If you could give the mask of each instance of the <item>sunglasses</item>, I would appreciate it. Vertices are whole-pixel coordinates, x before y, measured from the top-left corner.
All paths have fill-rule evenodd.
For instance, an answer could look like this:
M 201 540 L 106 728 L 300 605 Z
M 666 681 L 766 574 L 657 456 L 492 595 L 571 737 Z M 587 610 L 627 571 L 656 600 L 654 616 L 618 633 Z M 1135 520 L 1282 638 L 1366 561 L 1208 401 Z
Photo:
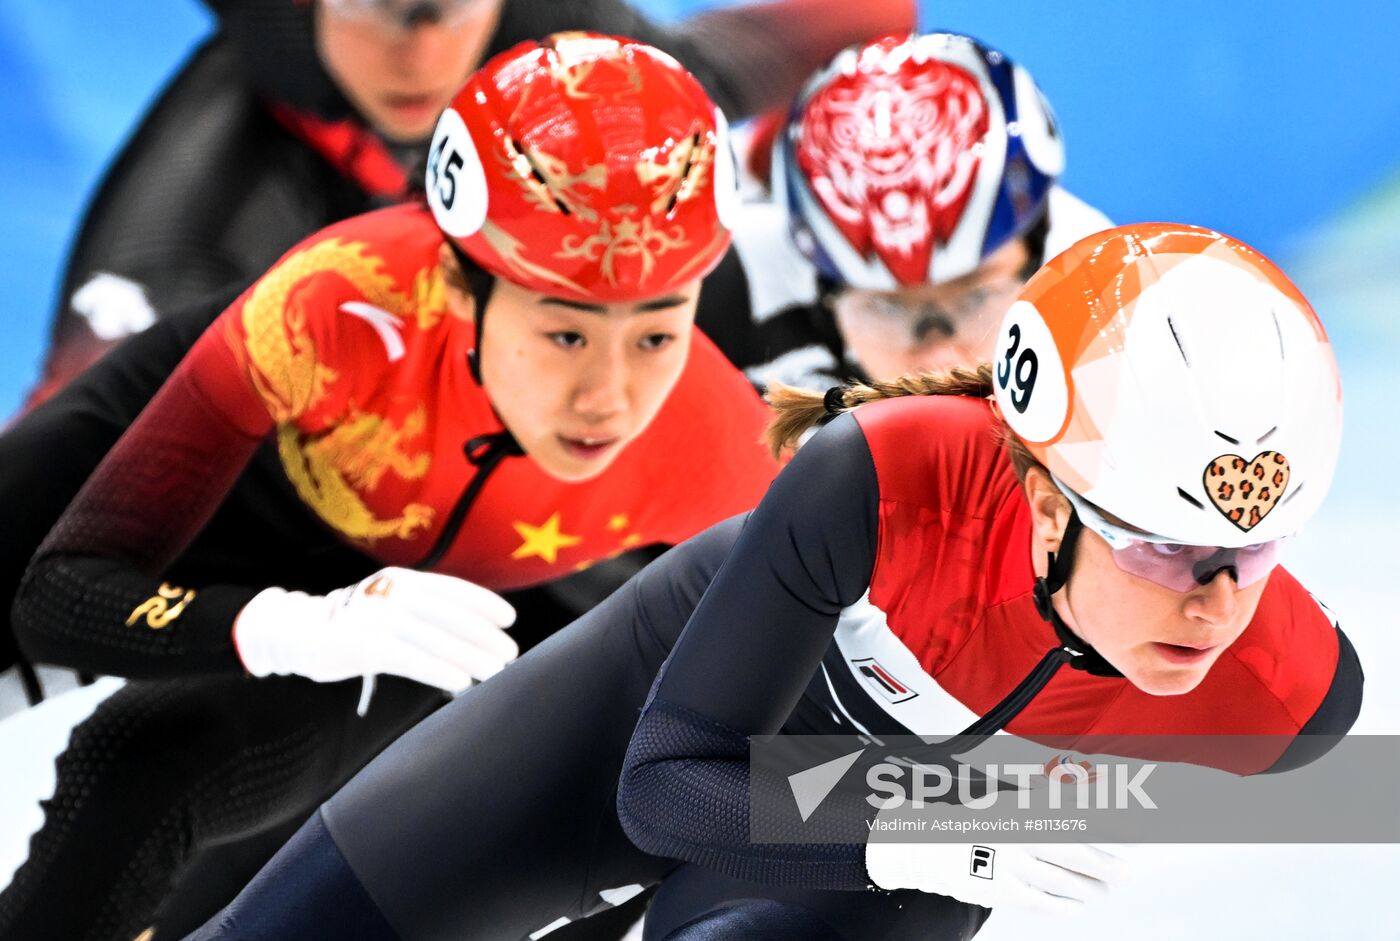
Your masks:
M 864 334 L 879 337 L 882 343 L 897 348 L 916 346 L 926 343 L 959 341 L 965 344 L 982 345 L 1023 285 L 1019 279 L 1007 278 L 989 283 L 978 283 L 958 292 L 948 292 L 938 301 L 907 298 L 892 294 L 858 289 L 846 289 L 836 296 L 833 307 L 839 325 L 847 332 L 858 331 Z
M 1184 545 L 1156 535 L 1126 528 L 1110 521 L 1092 504 L 1085 500 L 1052 475 L 1052 480 L 1068 500 L 1084 526 L 1102 538 L 1110 547 L 1112 558 L 1119 569 L 1174 591 L 1187 592 L 1208 584 L 1222 571 L 1228 572 L 1239 588 L 1245 588 L 1265 578 L 1277 566 L 1281 550 L 1289 536 L 1254 545 L 1234 548 Z

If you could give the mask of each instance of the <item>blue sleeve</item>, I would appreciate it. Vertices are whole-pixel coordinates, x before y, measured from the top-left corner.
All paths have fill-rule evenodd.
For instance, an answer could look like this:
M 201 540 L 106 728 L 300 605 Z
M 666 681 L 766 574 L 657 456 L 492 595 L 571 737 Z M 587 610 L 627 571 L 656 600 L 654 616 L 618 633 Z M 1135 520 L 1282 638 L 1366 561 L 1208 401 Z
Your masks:
M 878 522 L 878 482 L 868 446 L 858 424 L 848 413 L 835 420 L 801 449 L 748 520 L 733 549 L 700 602 L 659 675 L 630 744 L 618 794 L 618 813 L 630 839 L 647 853 L 689 861 L 745 880 L 816 888 L 855 889 L 868 887 L 861 846 L 834 844 L 754 844 L 750 842 L 748 736 L 777 733 L 794 708 L 830 644 L 840 612 L 867 592 L 874 565 Z
M 320 941 L 327 938 L 354 938 L 360 941 L 401 941 L 356 876 L 330 834 L 318 810 L 229 905 L 185 941 Z

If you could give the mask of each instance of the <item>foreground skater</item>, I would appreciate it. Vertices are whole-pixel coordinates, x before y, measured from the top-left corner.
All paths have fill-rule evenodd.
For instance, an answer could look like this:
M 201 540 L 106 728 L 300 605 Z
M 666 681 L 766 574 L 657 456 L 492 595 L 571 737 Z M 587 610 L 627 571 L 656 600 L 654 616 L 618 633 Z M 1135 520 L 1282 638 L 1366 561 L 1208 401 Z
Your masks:
M 1326 335 L 1306 300 L 1271 262 L 1232 238 L 1189 226 L 1152 224 L 1117 228 L 1081 241 L 1034 276 L 1002 322 L 995 364 L 816 394 L 779 390 L 775 443 L 787 444 L 824 416 L 835 417 L 800 450 L 747 520 L 731 520 L 672 550 L 583 619 L 403 737 L 325 805 L 232 904 L 193 939 L 426 939 L 532 937 L 660 881 L 645 935 L 677 941 L 718 938 L 967 939 L 999 905 L 1069 912 L 1112 887 L 1124 865 L 1113 848 L 1081 845 L 1010 847 L 995 880 L 970 877 L 966 845 L 768 845 L 749 842 L 748 736 L 776 732 L 946 735 L 967 725 L 1025 735 L 1277 735 L 1275 753 L 1224 762 L 1233 773 L 1282 772 L 1309 761 L 1355 721 L 1363 678 L 1354 649 L 1326 612 L 1278 562 L 1281 546 L 1321 504 L 1335 467 L 1341 420 L 1340 383 Z M 873 658 L 919 696 L 893 703 L 858 667 Z

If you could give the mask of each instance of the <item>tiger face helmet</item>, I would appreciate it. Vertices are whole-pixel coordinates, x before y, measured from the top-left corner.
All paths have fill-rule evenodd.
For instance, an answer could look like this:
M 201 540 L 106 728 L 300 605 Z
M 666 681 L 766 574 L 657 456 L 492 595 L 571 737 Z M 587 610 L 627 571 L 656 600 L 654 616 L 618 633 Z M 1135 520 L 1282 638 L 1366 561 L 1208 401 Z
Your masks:
M 1322 503 L 1337 463 L 1342 421 L 1341 382 L 1327 334 L 1306 298 L 1272 262 L 1242 242 L 1210 230 L 1185 225 L 1154 223 L 1118 227 L 1083 239 L 1045 265 L 1027 284 L 1002 321 L 993 362 L 995 400 L 1012 433 L 1073 493 L 1147 534 L 1182 545 L 1236 548 L 1266 543 L 1294 534 Z
M 804 87 L 774 145 L 775 196 L 786 209 L 795 244 L 826 278 L 841 286 L 876 291 L 947 282 L 970 273 L 999 248 L 1024 234 L 1042 217 L 1054 183 L 1064 166 L 1064 149 L 1053 114 L 1030 74 L 1003 54 L 961 34 L 937 33 L 885 37 L 841 52 Z
M 428 201 L 440 229 L 474 262 L 494 276 L 549 295 L 593 303 L 631 301 L 661 295 L 710 272 L 728 247 L 730 218 L 738 199 L 726 122 L 697 81 L 670 56 L 638 41 L 577 31 L 521 44 L 493 58 L 474 74 L 441 117 L 430 147 L 426 183 Z

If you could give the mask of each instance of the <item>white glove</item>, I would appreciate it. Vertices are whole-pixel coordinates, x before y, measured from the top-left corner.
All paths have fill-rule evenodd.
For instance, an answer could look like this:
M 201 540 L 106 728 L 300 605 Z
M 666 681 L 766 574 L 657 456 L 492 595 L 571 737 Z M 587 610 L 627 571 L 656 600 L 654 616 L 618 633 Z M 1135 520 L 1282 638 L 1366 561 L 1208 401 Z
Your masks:
M 240 611 L 233 628 L 234 645 L 246 669 L 253 675 L 294 674 L 325 682 L 383 673 L 397 675 L 454 692 L 493 675 L 518 655 L 518 646 L 502 629 L 514 623 L 515 609 L 497 594 L 465 580 L 450 576 L 391 567 L 382 570 L 361 582 L 320 597 L 271 587 L 259 593 Z
M 960 901 L 989 908 L 1007 906 L 1050 914 L 1070 914 L 1080 911 L 1087 901 L 1103 895 L 1125 874 L 1127 846 L 1119 844 L 961 844 L 869 842 L 866 847 L 866 869 L 873 883 L 884 889 L 911 889 L 948 896 Z

